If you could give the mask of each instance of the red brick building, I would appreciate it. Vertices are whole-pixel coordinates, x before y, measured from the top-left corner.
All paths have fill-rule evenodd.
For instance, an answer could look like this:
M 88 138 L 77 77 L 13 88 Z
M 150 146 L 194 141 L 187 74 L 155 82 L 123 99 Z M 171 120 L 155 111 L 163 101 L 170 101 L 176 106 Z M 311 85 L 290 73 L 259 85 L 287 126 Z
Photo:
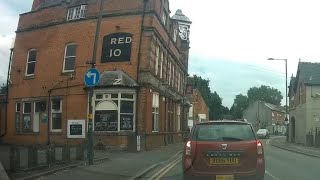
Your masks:
M 96 69 L 102 74 L 98 85 L 94 89 L 93 99 L 94 115 L 94 144 L 100 143 L 117 148 L 126 149 L 140 137 L 142 149 L 149 149 L 179 141 L 182 133 L 187 125 L 187 109 L 185 95 L 186 80 L 188 74 L 189 30 L 191 22 L 179 9 L 171 18 L 168 0 L 102 0 L 101 7 L 99 0 L 35 0 L 31 11 L 20 15 L 12 62 L 11 80 L 12 84 L 9 90 L 8 119 L 8 133 L 2 140 L 7 143 L 18 144 L 71 144 L 86 143 L 86 136 L 88 109 L 88 91 L 84 83 L 84 76 L 91 66 L 88 62 L 96 61 Z M 95 37 L 98 41 L 95 47 Z
M 188 125 L 190 128 L 195 124 L 199 122 L 202 122 L 209 121 L 209 108 L 204 100 L 202 95 L 199 90 L 195 89 L 193 89 L 188 96 L 188 98 L 191 104 L 191 107 L 189 108 L 188 121 Z

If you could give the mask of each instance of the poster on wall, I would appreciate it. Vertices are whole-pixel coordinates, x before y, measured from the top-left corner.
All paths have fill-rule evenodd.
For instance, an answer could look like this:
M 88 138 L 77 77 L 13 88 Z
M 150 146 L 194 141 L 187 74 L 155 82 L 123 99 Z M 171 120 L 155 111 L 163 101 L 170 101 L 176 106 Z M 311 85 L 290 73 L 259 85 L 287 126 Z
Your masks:
M 133 115 L 122 115 L 124 114 L 120 115 L 120 130 L 133 130 Z
M 115 33 L 104 36 L 103 41 L 101 63 L 114 62 L 123 62 L 130 61 L 131 54 L 132 38 L 132 34 L 128 33 Z
M 30 131 L 31 127 L 31 115 L 29 114 L 27 115 L 23 115 L 23 131 L 25 132 Z
M 85 120 L 68 120 L 68 138 L 85 138 Z
M 97 110 L 95 111 L 94 122 L 94 131 L 118 131 L 118 111 L 116 110 Z

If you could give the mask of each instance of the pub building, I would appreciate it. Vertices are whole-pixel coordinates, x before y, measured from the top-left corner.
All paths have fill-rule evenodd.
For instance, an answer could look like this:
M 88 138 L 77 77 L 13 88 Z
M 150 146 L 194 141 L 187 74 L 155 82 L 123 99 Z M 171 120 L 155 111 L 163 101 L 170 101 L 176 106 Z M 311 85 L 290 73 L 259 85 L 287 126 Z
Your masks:
M 188 74 L 189 32 L 191 21 L 179 9 L 171 16 L 168 0 L 132 0 L 128 1 L 96 0 L 34 0 L 31 11 L 20 15 L 13 52 L 12 65 L 10 77 L 9 97 L 6 127 L 6 135 L 0 140 L 4 143 L 22 145 L 37 144 L 41 145 L 52 144 L 87 144 L 87 126 L 89 110 L 89 90 L 84 84 L 85 75 L 92 76 L 86 72 L 92 67 L 90 63 L 95 62 L 95 68 L 100 72 L 100 78 L 93 91 L 93 129 L 94 145 L 101 145 L 121 150 L 130 150 L 135 151 L 148 150 L 172 143 L 180 142 L 187 127 L 187 114 L 190 105 L 185 96 L 187 78 Z

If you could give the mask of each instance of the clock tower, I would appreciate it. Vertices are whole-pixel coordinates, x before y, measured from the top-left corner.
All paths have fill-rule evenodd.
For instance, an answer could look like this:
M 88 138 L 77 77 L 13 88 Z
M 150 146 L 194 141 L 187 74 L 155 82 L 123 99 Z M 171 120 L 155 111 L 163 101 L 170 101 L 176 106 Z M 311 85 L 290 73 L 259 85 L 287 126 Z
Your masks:
M 182 41 L 188 41 L 189 43 L 190 27 L 191 23 L 192 23 L 189 18 L 182 13 L 182 10 L 178 9 L 175 14 L 172 18 L 174 20 L 178 22 L 179 28 L 179 34 L 181 38 Z

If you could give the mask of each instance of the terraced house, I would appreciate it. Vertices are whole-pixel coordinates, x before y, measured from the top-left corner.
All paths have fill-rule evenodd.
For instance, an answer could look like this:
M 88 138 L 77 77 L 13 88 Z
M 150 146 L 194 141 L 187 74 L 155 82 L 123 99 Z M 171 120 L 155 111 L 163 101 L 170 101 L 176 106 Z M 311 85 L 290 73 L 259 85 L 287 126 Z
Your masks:
M 289 113 L 290 117 L 289 132 L 289 141 L 292 142 L 304 144 L 311 146 L 313 145 L 320 146 L 320 115 L 319 111 L 320 107 L 320 76 L 319 71 L 320 67 L 320 63 L 303 62 L 299 62 L 297 71 L 296 76 L 291 78 L 289 89 L 289 106 L 290 110 Z
M 34 0 L 31 11 L 20 15 L 13 54 L 9 92 L 8 115 L 6 131 L 6 136 L 2 138 L 3 142 L 11 144 L 86 144 L 88 105 L 88 90 L 85 86 L 83 81 L 86 71 L 91 68 L 91 63 L 95 60 L 96 67 L 101 74 L 101 78 L 93 93 L 93 106 L 94 142 L 118 149 L 129 149 L 138 145 L 143 151 L 179 141 L 187 126 L 188 103 L 185 97 L 186 80 L 188 75 L 189 34 L 191 22 L 179 9 L 174 15 L 170 15 L 169 0 L 38 0 Z

